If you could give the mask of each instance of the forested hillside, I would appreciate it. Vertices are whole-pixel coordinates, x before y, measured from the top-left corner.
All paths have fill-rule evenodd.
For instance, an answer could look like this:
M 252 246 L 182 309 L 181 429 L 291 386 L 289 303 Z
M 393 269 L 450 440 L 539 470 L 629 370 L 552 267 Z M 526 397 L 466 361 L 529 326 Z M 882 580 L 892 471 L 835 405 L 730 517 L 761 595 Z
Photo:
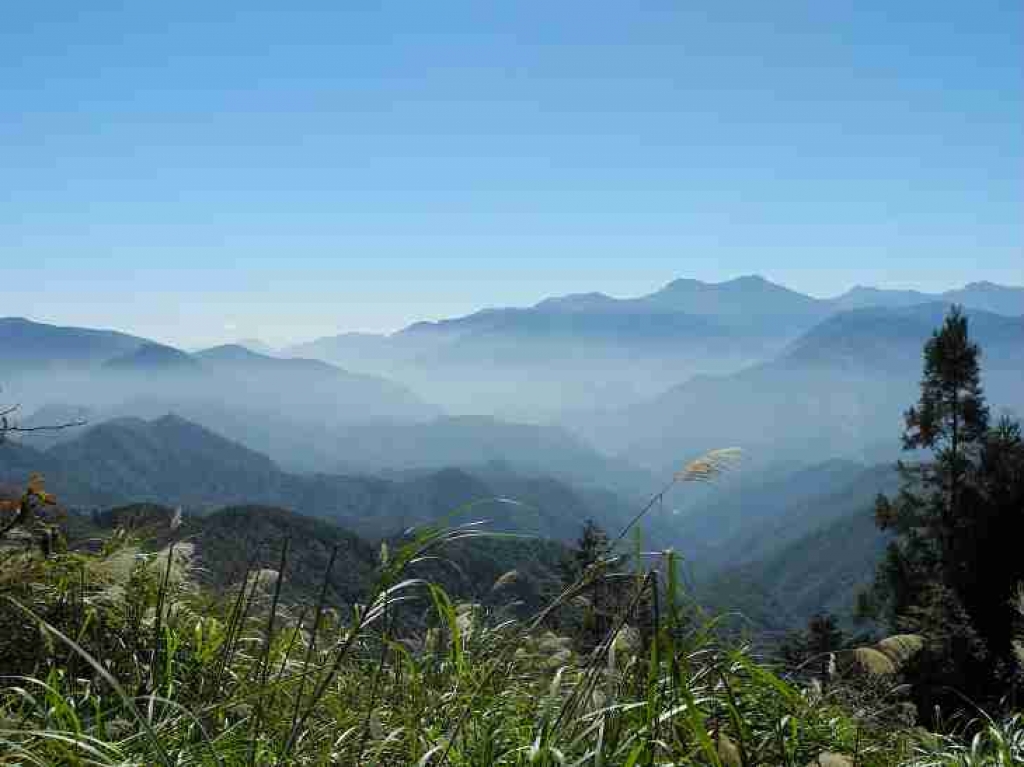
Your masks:
M 386 536 L 418 524 L 436 521 L 472 503 L 474 516 L 490 519 L 495 529 L 532 533 L 569 541 L 588 517 L 610 528 L 624 526 L 633 507 L 612 493 L 586 488 L 576 489 L 553 477 L 519 472 L 509 465 L 480 463 L 461 468 L 422 470 L 394 479 L 364 475 L 298 474 L 287 473 L 265 456 L 179 417 L 167 416 L 154 420 L 122 419 L 101 423 L 42 452 L 11 441 L 1 446 L 0 483 L 21 486 L 33 472 L 41 472 L 66 504 L 86 509 L 145 500 L 202 512 L 232 504 L 257 504 L 278 506 L 336 522 L 367 536 Z M 516 500 L 516 504 L 498 502 L 503 498 Z

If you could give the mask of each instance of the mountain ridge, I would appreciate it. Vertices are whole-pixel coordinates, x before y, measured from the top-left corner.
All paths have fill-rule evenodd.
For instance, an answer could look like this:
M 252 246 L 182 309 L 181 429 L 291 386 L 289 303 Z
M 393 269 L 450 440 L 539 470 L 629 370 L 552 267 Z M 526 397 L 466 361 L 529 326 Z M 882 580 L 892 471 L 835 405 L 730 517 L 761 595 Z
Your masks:
M 792 296 L 795 301 L 807 305 L 820 305 L 835 311 L 872 306 L 882 307 L 934 302 L 961 303 L 968 308 L 977 308 L 1009 316 L 1024 315 L 1024 286 L 1005 285 L 988 281 L 978 281 L 937 293 L 863 285 L 856 285 L 834 297 L 817 298 L 772 281 L 757 273 L 716 282 L 710 282 L 689 278 L 676 278 L 655 291 L 634 297 L 618 298 L 596 291 L 551 296 L 525 307 L 493 307 L 442 320 L 415 322 L 391 333 L 364 333 L 348 332 L 313 339 L 286 347 L 285 352 L 301 347 L 307 350 L 316 342 L 345 337 L 359 337 L 365 340 L 397 337 L 406 331 L 443 327 L 448 328 L 459 322 L 478 321 L 508 311 L 584 309 L 617 307 L 635 303 L 658 303 L 663 299 L 680 293 L 705 294 L 720 292 L 735 292 L 737 288 L 755 286 L 771 292 Z M 1009 296 L 1011 302 L 1001 311 L 976 304 L 992 300 L 984 293 L 997 293 L 1001 296 Z M 701 314 L 689 306 L 685 311 Z
M 580 491 L 558 479 L 506 472 L 501 482 L 474 471 L 447 466 L 398 480 L 364 475 L 288 473 L 268 457 L 173 414 L 154 419 L 122 418 L 94 425 L 75 438 L 42 451 L 13 442 L 0 446 L 0 485 L 23 486 L 33 472 L 45 473 L 48 489 L 69 506 L 84 508 L 142 502 L 184 507 L 199 513 L 237 504 L 281 507 L 335 522 L 360 535 L 388 535 L 421 524 L 432 523 L 473 502 L 475 518 L 491 518 L 494 528 L 531 533 L 562 540 L 572 540 L 588 517 L 612 527 L 628 518 L 628 504 L 610 494 L 599 496 Z M 515 504 L 496 500 L 512 496 Z

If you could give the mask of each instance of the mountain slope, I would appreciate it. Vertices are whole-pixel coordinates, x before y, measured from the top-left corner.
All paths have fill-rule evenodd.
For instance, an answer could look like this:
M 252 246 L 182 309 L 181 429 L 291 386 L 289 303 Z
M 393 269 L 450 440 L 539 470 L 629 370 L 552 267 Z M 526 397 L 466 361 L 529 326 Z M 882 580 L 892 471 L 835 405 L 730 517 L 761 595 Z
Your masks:
M 0 372 L 12 371 L 96 366 L 111 358 L 130 353 L 146 343 L 145 339 L 118 332 L 52 325 L 35 322 L 22 318 L 0 318 Z
M 698 598 L 712 610 L 740 612 L 761 631 L 781 632 L 804 627 L 813 615 L 828 611 L 848 622 L 853 611 L 857 592 L 870 584 L 889 538 L 875 526 L 871 506 L 860 508 L 803 535 L 767 557 L 724 570 L 697 587 Z
M 579 418 L 572 424 L 578 432 L 609 451 L 617 450 L 644 466 L 663 467 L 721 445 L 746 447 L 752 457 L 812 461 L 823 455 L 856 457 L 881 443 L 896 447 L 903 410 L 916 399 L 922 348 L 933 329 L 940 325 L 947 307 L 938 303 L 909 308 L 855 310 L 831 317 L 810 330 L 772 360 L 729 376 L 693 378 L 648 402 L 610 415 Z M 1024 374 L 1024 320 L 974 310 L 969 313 L 971 335 L 982 347 L 982 373 L 991 404 L 996 407 L 1023 408 L 1024 394 L 1018 384 Z M 886 459 L 882 454 L 868 460 Z
M 119 419 L 94 426 L 79 438 L 61 443 L 50 449 L 47 455 L 66 471 L 89 477 L 91 485 L 109 495 L 127 500 L 170 501 L 189 505 L 226 504 L 243 500 L 247 497 L 258 498 L 271 490 L 279 470 L 269 459 L 177 416 L 169 415 L 150 422 L 139 419 Z
M 146 502 L 177 506 L 201 512 L 229 505 L 254 504 L 281 507 L 334 521 L 364 536 L 380 536 L 441 519 L 472 503 L 455 522 L 473 519 L 491 519 L 494 528 L 572 540 L 588 517 L 611 527 L 625 523 L 630 507 L 611 494 L 580 492 L 556 479 L 506 472 L 500 477 L 451 468 L 419 472 L 401 479 L 325 474 L 302 475 L 285 472 L 270 459 L 177 416 L 165 416 L 155 420 L 121 419 L 93 426 L 79 436 L 41 452 L 14 443 L 0 447 L 0 483 L 22 487 L 32 472 L 45 472 L 49 488 L 64 504 L 81 507 Z M 514 504 L 497 498 L 515 499 Z
M 529 307 L 488 308 L 468 315 L 431 322 L 417 322 L 392 335 L 347 334 L 319 339 L 287 350 L 290 354 L 322 358 L 353 369 L 398 377 L 455 413 L 490 413 L 515 420 L 550 420 L 570 409 L 595 410 L 620 408 L 643 401 L 696 375 L 728 375 L 781 354 L 787 344 L 823 320 L 845 309 L 872 307 L 890 308 L 932 302 L 946 304 L 958 300 L 970 308 L 1012 315 L 1024 314 L 1023 288 L 976 284 L 942 294 L 857 288 L 835 299 L 817 299 L 753 275 L 716 283 L 681 278 L 648 295 L 622 299 L 595 292 L 551 297 Z
M 672 516 L 672 524 L 687 553 L 704 571 L 756 557 L 760 547 L 759 539 L 765 537 L 768 542 L 775 540 L 774 536 L 762 536 L 762 531 L 778 527 L 777 520 L 783 519 L 792 509 L 805 509 L 810 517 L 816 513 L 815 505 L 822 496 L 831 494 L 847 487 L 864 472 L 865 467 L 856 461 L 833 459 L 806 466 L 794 467 L 772 466 L 762 471 L 754 470 L 743 471 L 731 482 L 721 482 L 707 493 L 686 504 L 693 494 L 688 487 L 676 505 L 685 504 Z
M 477 465 L 492 462 L 504 462 L 521 471 L 554 475 L 582 485 L 600 485 L 633 493 L 646 491 L 654 485 L 651 475 L 624 462 L 607 458 L 559 427 L 511 423 L 484 416 L 446 417 L 419 424 L 378 424 L 356 425 L 344 430 L 339 447 L 342 465 L 348 470 L 371 471 Z
M 390 336 L 341 335 L 293 348 L 291 353 L 321 357 L 355 369 L 380 371 L 408 381 L 432 400 L 461 413 L 491 413 L 518 420 L 547 419 L 568 408 L 617 406 L 640 399 L 698 372 L 732 372 L 778 348 L 822 315 L 817 302 L 759 278 L 743 278 L 719 284 L 676 282 L 651 295 L 633 299 L 616 299 L 596 293 L 548 299 L 531 307 L 486 309 L 463 317 L 414 324 Z M 762 320 L 774 311 L 783 312 L 767 323 Z
M 23 404 L 24 412 L 70 401 L 90 413 L 94 422 L 119 417 L 155 418 L 173 411 L 304 469 L 326 469 L 338 466 L 338 428 L 356 422 L 381 421 L 396 422 L 433 419 L 443 412 L 400 384 L 377 376 L 351 373 L 319 360 L 280 359 L 252 352 L 240 346 L 224 346 L 191 355 L 175 348 L 125 336 L 76 328 L 57 328 L 19 320 L 0 322 L 0 333 L 18 329 L 17 343 L 0 347 L 0 378 L 5 396 Z
M 926 303 L 960 304 L 964 307 L 1009 316 L 1018 316 L 1024 314 L 1024 287 L 999 285 L 989 282 L 973 282 L 960 288 L 938 293 L 929 293 L 913 290 L 888 290 L 865 286 L 857 286 L 831 301 L 836 310 L 875 307 L 903 307 Z
M 280 596 L 287 610 L 317 602 L 334 548 L 338 548 L 335 564 L 327 581 L 326 602 L 331 608 L 344 610 L 366 595 L 379 575 L 381 545 L 332 523 L 272 506 L 247 505 L 227 507 L 203 516 L 184 515 L 183 524 L 173 529 L 169 523 L 176 515 L 173 509 L 156 505 L 134 504 L 71 520 L 72 546 L 83 546 L 88 539 L 104 538 L 119 527 L 130 528 L 148 551 L 159 551 L 174 543 L 178 552 L 187 556 L 190 578 L 215 593 L 240 585 L 248 567 L 259 572 L 266 593 L 273 587 L 283 544 L 288 540 L 288 554 Z M 521 613 L 533 614 L 555 590 L 559 581 L 559 564 L 567 554 L 566 547 L 556 542 L 534 539 L 478 538 L 444 545 L 435 551 L 435 556 L 409 566 L 407 576 L 425 578 L 444 587 L 449 594 L 496 607 L 511 607 Z M 409 536 L 398 536 L 388 540 L 392 552 L 411 541 Z M 419 593 L 426 603 L 426 592 Z
M 44 477 L 49 490 L 59 492 L 60 501 L 85 506 L 102 506 L 115 504 L 123 500 L 118 494 L 106 492 L 94 485 L 90 475 L 64 463 L 45 452 L 12 439 L 0 444 L 0 486 L 17 493 L 23 490 L 32 475 L 39 474 Z
M 170 346 L 148 342 L 131 351 L 112 358 L 103 363 L 104 368 L 111 371 L 144 373 L 142 374 L 158 373 L 197 372 L 200 367 L 199 363 L 187 353 Z
M 870 583 L 889 536 L 876 528 L 874 521 L 874 500 L 878 493 L 893 493 L 898 487 L 898 477 L 893 467 L 880 465 L 865 469 L 831 462 L 781 478 L 786 483 L 797 487 L 815 477 L 813 492 L 793 494 L 773 507 L 748 516 L 747 523 L 719 536 L 696 566 L 699 578 L 697 591 L 703 602 L 715 609 L 740 611 L 762 629 L 781 631 L 801 626 L 813 615 L 827 610 L 847 620 L 852 612 L 857 591 Z M 770 488 L 749 487 L 742 494 L 754 509 Z

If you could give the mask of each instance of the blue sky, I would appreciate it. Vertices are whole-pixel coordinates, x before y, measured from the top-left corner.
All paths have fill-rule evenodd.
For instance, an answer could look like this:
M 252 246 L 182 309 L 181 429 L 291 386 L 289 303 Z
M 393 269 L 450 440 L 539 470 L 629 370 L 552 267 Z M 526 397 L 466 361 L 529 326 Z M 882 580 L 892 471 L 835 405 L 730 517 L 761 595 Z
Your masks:
M 1024 5 L 1018 2 L 574 2 L 249 2 L 21 3 L 5 8 L 0 37 L 0 315 L 121 328 L 188 346 L 253 335 L 280 342 L 349 329 L 392 330 L 411 320 L 452 315 L 487 305 L 532 303 L 548 294 L 589 290 L 634 296 L 682 275 L 715 281 L 754 272 L 815 295 L 835 294 L 855 283 L 942 289 L 980 279 L 1024 284 Z

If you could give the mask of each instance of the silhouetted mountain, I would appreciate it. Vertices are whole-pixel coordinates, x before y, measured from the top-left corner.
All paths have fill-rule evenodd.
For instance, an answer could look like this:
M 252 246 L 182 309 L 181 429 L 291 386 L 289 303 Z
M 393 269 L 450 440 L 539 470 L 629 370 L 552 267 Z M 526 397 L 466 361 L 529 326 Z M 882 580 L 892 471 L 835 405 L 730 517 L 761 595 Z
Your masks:
M 46 453 L 65 470 L 89 479 L 89 484 L 107 495 L 126 500 L 178 503 L 195 506 L 222 505 L 262 496 L 275 486 L 274 478 L 279 471 L 270 459 L 179 417 L 168 415 L 156 420 L 120 419 L 93 426 L 78 438 L 56 445 Z
M 354 422 L 423 420 L 440 416 L 440 409 L 427 403 L 405 387 L 384 378 L 348 372 L 319 360 L 281 359 L 258 354 L 236 344 L 192 354 L 168 346 L 116 334 L 72 328 L 59 328 L 11 319 L 0 324 L 0 334 L 17 330 L 17 341 L 0 348 L 0 382 L 4 389 L 4 399 L 22 403 L 27 411 L 55 402 L 73 401 L 92 412 L 95 421 L 124 416 L 154 418 L 169 412 L 178 412 L 235 439 L 272 453 L 277 458 L 296 456 L 290 465 L 321 469 L 338 466 L 337 428 Z M 67 435 L 52 435 L 51 443 Z
M 127 353 L 108 360 L 104 363 L 104 367 L 109 370 L 123 372 L 156 373 L 199 372 L 200 367 L 199 363 L 187 353 L 171 346 L 148 342 Z
M 783 466 L 775 464 L 760 470 L 740 470 L 733 478 L 716 483 L 708 492 L 698 495 L 685 488 L 673 498 L 675 510 L 670 520 L 688 556 L 697 561 L 702 569 L 716 568 L 725 563 L 741 561 L 758 556 L 757 533 L 794 509 L 803 510 L 810 518 L 826 513 L 809 507 L 821 497 L 845 488 L 865 471 L 863 464 L 851 460 L 832 459 L 806 466 Z M 744 539 L 741 547 L 735 545 L 737 539 Z M 695 494 L 697 499 L 686 503 Z
M 1014 315 L 1024 314 L 1018 306 L 1024 289 L 976 283 L 939 296 L 911 291 L 889 291 L 859 287 L 835 299 L 816 299 L 753 275 L 714 284 L 682 278 L 647 296 L 619 299 L 600 293 L 584 293 L 548 298 L 529 308 L 488 308 L 465 316 L 414 324 L 392 335 L 344 334 L 296 346 L 284 353 L 322 358 L 356 370 L 386 374 L 409 382 L 431 399 L 457 412 L 487 412 L 518 420 L 553 418 L 570 409 L 612 409 L 641 401 L 696 375 L 727 375 L 776 356 L 789 343 L 821 321 L 847 308 L 908 306 L 930 302 L 962 302 L 968 307 Z
M 897 473 L 889 464 L 865 468 L 848 462 L 829 461 L 774 478 L 770 481 L 733 489 L 693 512 L 713 520 L 716 514 L 726 518 L 725 530 L 709 525 L 703 537 L 711 544 L 702 550 L 694 567 L 698 577 L 698 594 L 706 605 L 718 610 L 739 611 L 759 628 L 779 631 L 804 626 L 809 617 L 824 610 L 849 619 L 857 590 L 870 583 L 888 536 L 875 527 L 873 509 L 878 492 L 892 493 L 898 485 Z
M 236 344 L 259 354 L 270 356 L 274 356 L 277 352 L 275 348 L 260 339 L 254 338 L 245 338 L 237 341 Z
M 483 416 L 445 417 L 424 423 L 356 425 L 345 430 L 338 445 L 340 464 L 348 469 L 372 471 L 478 465 L 489 462 L 505 462 L 518 471 L 547 474 L 583 485 L 600 485 L 633 493 L 648 490 L 655 485 L 651 475 L 624 462 L 607 458 L 559 427 L 510 423 Z
M 857 285 L 848 291 L 833 299 L 832 303 L 837 311 L 878 307 L 883 308 L 905 307 L 937 300 L 937 296 L 919 291 L 912 290 L 881 289 L 876 287 Z
M 864 286 L 857 286 L 831 301 L 835 308 L 841 310 L 872 307 L 903 307 L 927 303 L 960 304 L 966 308 L 980 310 L 1008 316 L 1018 316 L 1024 314 L 1024 287 L 999 285 L 989 282 L 973 282 L 961 288 L 938 293 L 929 293 L 913 290 L 890 290 Z
M 698 376 L 648 402 L 613 415 L 581 417 L 573 421 L 577 431 L 608 450 L 617 449 L 640 465 L 664 467 L 717 446 L 733 445 L 747 448 L 754 460 L 767 456 L 809 461 L 824 455 L 859 457 L 868 446 L 897 445 L 902 412 L 915 399 L 923 344 L 942 320 L 946 307 L 940 303 L 905 308 L 853 310 L 827 319 L 801 337 L 770 362 L 756 365 L 730 376 Z M 1024 372 L 1024 319 L 976 311 L 969 312 L 971 335 L 982 347 L 983 376 L 991 404 L 1020 409 L 1024 395 L 1019 383 Z
M 404 386 L 381 377 L 351 373 L 319 360 L 272 357 L 256 353 L 240 345 L 225 345 L 198 352 L 192 356 L 208 375 L 210 382 L 196 389 L 184 389 L 175 385 L 172 395 L 163 394 L 164 401 L 201 403 L 207 410 L 212 402 L 223 402 L 228 409 L 242 408 L 258 418 L 262 412 L 271 418 L 303 423 L 334 424 L 378 419 L 415 420 L 437 416 L 440 410 L 424 402 Z M 160 397 L 157 386 L 145 392 L 148 399 Z
M 940 296 L 944 302 L 960 304 L 968 308 L 983 310 L 1008 316 L 1017 316 L 1024 315 L 1024 286 L 1005 286 L 986 281 L 970 283 L 963 288 L 947 291 Z
M 25 318 L 0 318 L 0 372 L 96 366 L 112 358 L 131 353 L 147 342 L 143 339 L 113 331 L 67 327 L 34 322 Z
M 416 323 L 391 336 L 341 335 L 292 348 L 292 353 L 321 357 L 355 369 L 380 371 L 409 381 L 431 399 L 460 412 L 488 412 L 518 419 L 554 415 L 573 407 L 611 407 L 640 399 L 695 373 L 733 371 L 778 348 L 828 310 L 826 305 L 758 278 L 744 278 L 715 285 L 680 280 L 651 295 L 633 299 L 616 299 L 596 293 L 548 299 L 528 308 L 495 308 L 441 321 Z M 763 320 L 774 311 L 771 323 Z
M 840 367 L 874 373 L 905 375 L 919 371 L 921 348 L 934 329 L 940 327 L 949 308 L 948 304 L 934 302 L 906 307 L 857 309 L 838 314 L 817 325 L 795 342 L 773 363 L 776 367 L 795 366 Z M 978 310 L 968 312 L 971 334 L 982 345 L 984 362 L 987 369 L 1017 368 L 1024 363 L 1024 316 L 1008 317 Z
M 487 477 L 452 468 L 420 472 L 400 480 L 328 474 L 299 475 L 286 472 L 268 458 L 177 416 L 169 415 L 152 421 L 122 419 L 95 425 L 76 438 L 41 452 L 16 444 L 4 445 L 0 454 L 0 483 L 22 487 L 32 472 L 45 472 L 49 488 L 66 504 L 81 507 L 147 502 L 203 511 L 230 505 L 254 504 L 278 506 L 329 519 L 365 536 L 385 535 L 443 518 L 472 502 L 473 518 L 490 519 L 497 528 L 571 540 L 588 517 L 612 527 L 625 521 L 630 509 L 613 494 L 581 493 L 554 479 L 505 472 L 502 477 Z
M 657 292 L 636 301 L 668 310 L 711 317 L 721 317 L 744 324 L 752 323 L 768 317 L 777 324 L 811 320 L 822 317 L 828 310 L 822 301 L 773 283 L 758 275 L 749 275 L 719 283 L 707 283 L 691 279 L 680 279 L 673 281 Z

